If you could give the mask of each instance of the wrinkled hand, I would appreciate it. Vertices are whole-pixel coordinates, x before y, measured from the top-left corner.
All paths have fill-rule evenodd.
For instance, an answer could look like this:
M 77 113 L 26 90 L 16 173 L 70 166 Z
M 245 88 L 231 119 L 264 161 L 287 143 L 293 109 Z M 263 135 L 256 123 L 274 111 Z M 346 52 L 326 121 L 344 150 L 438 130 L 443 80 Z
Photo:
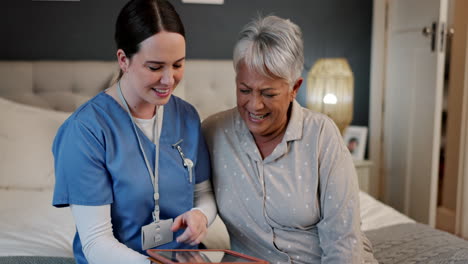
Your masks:
M 207 233 L 207 225 L 208 221 L 205 215 L 201 211 L 197 210 L 191 210 L 193 211 L 188 211 L 183 214 L 176 217 L 170 231 L 174 232 L 180 229 L 186 229 L 179 237 L 175 238 L 178 243 L 184 243 L 189 244 L 193 246 L 199 244 L 206 235 Z

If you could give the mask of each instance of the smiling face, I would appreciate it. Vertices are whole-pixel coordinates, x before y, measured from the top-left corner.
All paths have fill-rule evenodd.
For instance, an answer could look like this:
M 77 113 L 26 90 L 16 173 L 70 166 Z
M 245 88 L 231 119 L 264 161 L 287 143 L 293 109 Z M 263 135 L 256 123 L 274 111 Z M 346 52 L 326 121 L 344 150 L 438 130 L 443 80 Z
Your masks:
M 154 105 L 163 105 L 168 102 L 172 93 L 177 85 L 183 77 L 185 60 L 185 40 L 183 36 L 177 33 L 168 32 L 162 31 L 152 36 L 141 42 L 139 51 L 131 58 L 127 58 L 122 50 L 117 51 L 120 67 L 124 73 L 121 80 L 121 86 L 126 100 L 134 113 L 145 112 L 145 109 L 154 109 Z
M 297 80 L 291 89 L 290 85 L 286 80 L 280 79 L 273 79 L 249 70 L 244 63 L 240 63 L 237 70 L 236 81 L 237 107 L 240 114 L 252 134 L 256 140 L 275 138 L 284 134 L 288 121 L 288 111 L 291 103 L 294 99 L 300 86 L 302 79 Z

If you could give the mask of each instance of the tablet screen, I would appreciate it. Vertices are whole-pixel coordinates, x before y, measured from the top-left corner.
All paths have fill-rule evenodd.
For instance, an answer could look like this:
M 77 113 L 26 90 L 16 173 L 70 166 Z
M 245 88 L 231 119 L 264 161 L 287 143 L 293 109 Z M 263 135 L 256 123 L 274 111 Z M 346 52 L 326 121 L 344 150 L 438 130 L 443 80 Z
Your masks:
M 158 254 L 176 263 L 215 263 L 232 262 L 255 263 L 257 262 L 242 257 L 233 255 L 226 252 L 220 251 L 158 251 Z

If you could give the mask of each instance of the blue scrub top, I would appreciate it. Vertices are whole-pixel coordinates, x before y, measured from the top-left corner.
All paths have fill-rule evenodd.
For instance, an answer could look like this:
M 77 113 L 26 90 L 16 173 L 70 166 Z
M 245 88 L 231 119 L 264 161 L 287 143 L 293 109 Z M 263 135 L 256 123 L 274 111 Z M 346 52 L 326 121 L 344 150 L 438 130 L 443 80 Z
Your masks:
M 111 204 L 111 214 L 114 235 L 118 241 L 143 254 L 141 243 L 141 227 L 152 222 L 152 214 L 154 207 L 154 189 L 129 116 L 121 106 L 110 96 L 102 92 L 74 112 L 59 129 L 54 141 L 53 150 L 55 161 L 55 175 L 56 179 L 53 200 L 53 205 L 57 207 L 65 207 L 71 204 L 93 206 Z M 164 106 L 164 118 L 160 137 L 159 174 L 159 184 L 161 219 L 174 218 L 193 208 L 194 184 L 202 182 L 210 178 L 210 162 L 206 144 L 200 129 L 200 119 L 194 107 L 172 94 L 170 101 Z M 145 152 L 154 171 L 155 144 L 137 127 L 138 132 Z M 178 151 L 171 145 L 183 139 L 180 145 L 186 157 L 194 162 L 193 182 L 189 182 L 189 174 Z M 86 263 L 78 233 L 76 233 L 73 245 L 76 262 L 80 264 Z M 194 247 L 174 241 L 159 247 L 163 249 L 186 248 Z M 181 234 L 183 229 L 174 234 L 174 238 Z

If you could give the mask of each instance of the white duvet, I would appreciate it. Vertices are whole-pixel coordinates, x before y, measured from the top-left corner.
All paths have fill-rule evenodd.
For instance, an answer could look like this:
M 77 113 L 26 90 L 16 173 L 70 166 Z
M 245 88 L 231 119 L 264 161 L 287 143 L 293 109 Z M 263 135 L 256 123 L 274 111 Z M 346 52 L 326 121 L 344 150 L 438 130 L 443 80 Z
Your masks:
M 52 190 L 38 191 L 6 190 L 0 190 L 0 256 L 56 256 L 69 257 L 73 256 L 72 249 L 72 242 L 75 231 L 74 223 L 69 208 L 55 208 L 51 205 L 52 195 Z M 360 195 L 362 226 L 364 231 L 401 223 L 415 222 L 392 208 L 381 203 L 362 191 Z M 212 228 L 219 228 L 220 223 L 216 223 L 210 230 L 210 236 L 216 236 L 216 231 Z

